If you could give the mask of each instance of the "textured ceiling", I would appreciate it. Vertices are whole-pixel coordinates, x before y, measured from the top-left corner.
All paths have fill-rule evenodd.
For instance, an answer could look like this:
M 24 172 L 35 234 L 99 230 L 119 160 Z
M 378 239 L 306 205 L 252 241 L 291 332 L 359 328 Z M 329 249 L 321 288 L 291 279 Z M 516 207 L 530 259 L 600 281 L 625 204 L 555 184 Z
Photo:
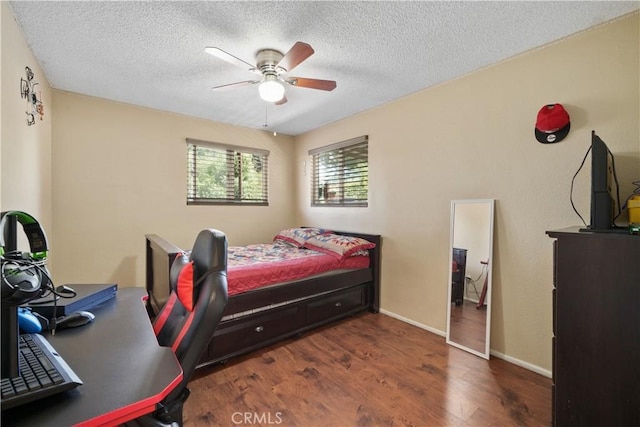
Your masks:
M 258 129 L 276 130 L 280 133 L 296 135 L 465 74 L 531 49 L 554 41 L 638 9 L 639 1 L 463 2 L 264 2 L 164 1 L 126 2 L 12 1 L 11 7 L 51 86 L 57 89 Z M 205 53 L 204 47 L 216 46 L 254 65 L 257 50 L 271 48 L 285 52 L 297 41 L 304 41 L 314 47 L 315 53 L 295 69 L 291 75 L 337 81 L 337 88 L 331 92 L 287 86 L 287 103 L 278 107 L 259 99 L 256 84 L 223 91 L 211 91 L 211 87 L 254 78 L 254 74 Z

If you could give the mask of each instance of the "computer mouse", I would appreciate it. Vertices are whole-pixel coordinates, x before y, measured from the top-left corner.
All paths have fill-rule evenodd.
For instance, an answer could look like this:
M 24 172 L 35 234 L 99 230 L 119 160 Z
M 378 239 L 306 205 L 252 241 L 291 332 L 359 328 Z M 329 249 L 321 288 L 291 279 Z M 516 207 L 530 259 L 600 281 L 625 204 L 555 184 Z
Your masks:
M 65 296 L 72 296 L 70 297 L 76 296 L 76 291 L 70 287 L 69 287 L 65 285 L 61 285 L 56 288 L 56 293 L 61 294 Z
M 18 323 L 20 331 L 31 334 L 34 333 L 40 333 L 42 330 L 42 325 L 36 316 L 32 313 L 31 309 L 20 307 L 18 307 Z
M 56 330 L 77 327 L 85 325 L 91 322 L 95 319 L 95 315 L 87 311 L 77 311 L 65 316 L 56 319 Z

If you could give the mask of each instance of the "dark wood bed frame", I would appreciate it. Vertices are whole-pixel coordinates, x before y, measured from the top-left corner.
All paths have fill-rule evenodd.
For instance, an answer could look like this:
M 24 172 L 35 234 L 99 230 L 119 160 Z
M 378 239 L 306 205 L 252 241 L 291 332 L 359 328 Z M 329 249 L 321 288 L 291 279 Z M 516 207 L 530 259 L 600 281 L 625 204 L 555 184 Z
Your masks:
M 223 317 L 206 352 L 199 363 L 198 367 L 226 361 L 231 358 L 300 334 L 328 323 L 366 310 L 378 314 L 380 297 L 380 262 L 381 236 L 347 232 L 334 232 L 338 234 L 359 237 L 375 243 L 376 247 L 370 250 L 370 267 L 366 269 L 350 270 L 320 275 L 305 279 L 273 285 L 230 296 Z M 146 236 L 146 287 L 149 295 L 148 308 L 151 316 L 159 312 L 169 295 L 169 270 L 172 262 L 181 249 L 154 233 Z

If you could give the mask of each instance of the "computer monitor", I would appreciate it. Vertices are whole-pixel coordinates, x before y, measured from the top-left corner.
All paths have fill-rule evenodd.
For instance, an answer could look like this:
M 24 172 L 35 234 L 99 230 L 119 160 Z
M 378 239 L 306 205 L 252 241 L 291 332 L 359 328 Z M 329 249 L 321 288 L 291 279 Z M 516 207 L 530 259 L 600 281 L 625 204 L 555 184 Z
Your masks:
M 590 224 L 586 231 L 606 232 L 613 231 L 617 228 L 614 224 L 616 203 L 613 197 L 612 186 L 615 179 L 614 162 L 613 155 L 608 148 L 605 142 L 592 130 L 591 151 L 591 177 Z

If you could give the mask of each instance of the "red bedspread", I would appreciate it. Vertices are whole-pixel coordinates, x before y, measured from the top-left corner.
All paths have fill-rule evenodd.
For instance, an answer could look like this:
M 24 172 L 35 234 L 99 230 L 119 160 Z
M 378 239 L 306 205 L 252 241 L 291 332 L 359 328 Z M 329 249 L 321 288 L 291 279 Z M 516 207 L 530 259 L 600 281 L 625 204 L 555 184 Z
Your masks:
M 273 244 L 256 244 L 240 247 L 229 247 L 227 271 L 228 277 L 228 294 L 233 295 L 248 291 L 262 286 L 299 279 L 309 276 L 339 269 L 348 269 L 367 268 L 369 264 L 369 256 L 353 256 L 342 259 L 333 256 L 308 249 L 299 249 L 287 244 L 279 243 Z

